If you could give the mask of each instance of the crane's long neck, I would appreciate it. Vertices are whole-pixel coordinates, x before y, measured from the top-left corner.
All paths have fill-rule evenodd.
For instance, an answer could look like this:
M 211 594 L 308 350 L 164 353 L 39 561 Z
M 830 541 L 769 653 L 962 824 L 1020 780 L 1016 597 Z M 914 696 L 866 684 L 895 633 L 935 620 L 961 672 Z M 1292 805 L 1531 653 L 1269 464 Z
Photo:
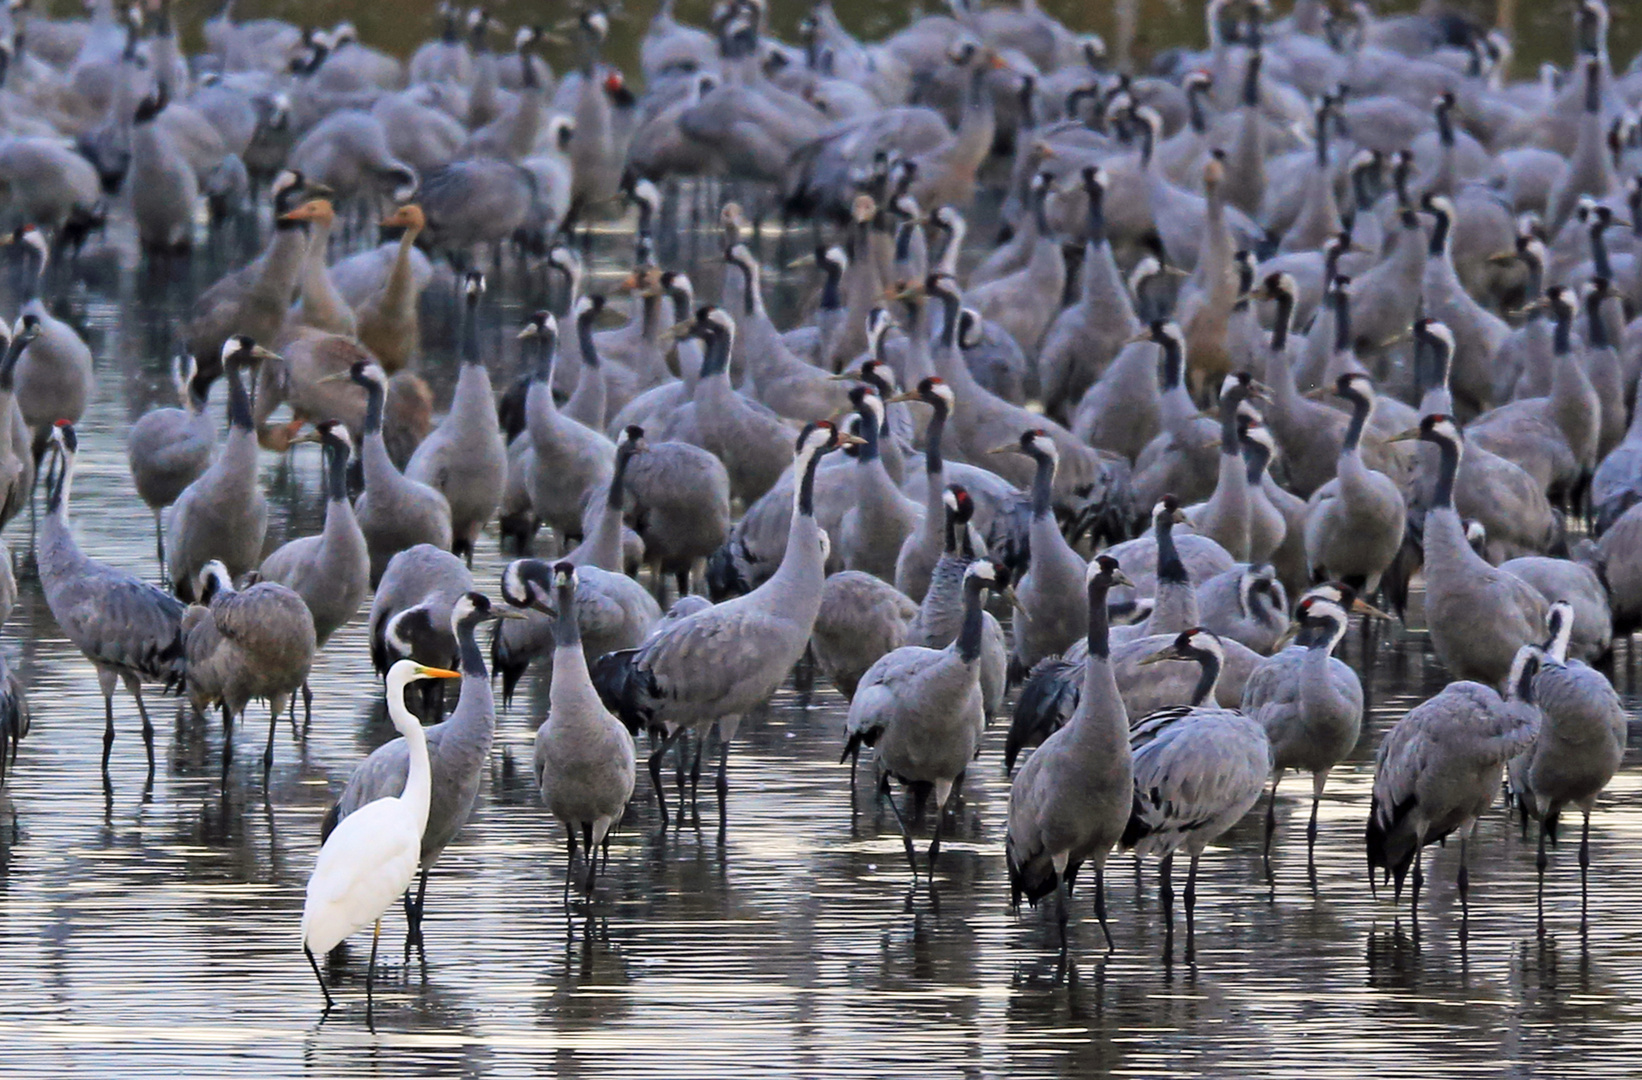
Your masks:
M 1444 256 L 1447 252 L 1450 227 L 1449 215 L 1444 211 L 1439 210 L 1433 212 L 1434 222 L 1427 251 L 1428 256 L 1435 258 Z
M 1342 353 L 1350 351 L 1352 339 L 1351 308 L 1349 295 L 1344 288 L 1335 290 L 1333 295 L 1334 327 L 1334 348 L 1336 352 Z
M 939 478 L 944 475 L 944 460 L 942 454 L 942 442 L 948 417 L 948 410 L 944 402 L 939 402 L 933 405 L 933 414 L 926 430 L 925 464 L 927 477 L 932 484 L 938 484 Z
M 1363 433 L 1372 413 L 1373 399 L 1366 395 L 1356 395 L 1353 399 L 1353 411 L 1345 433 L 1341 453 L 1352 454 L 1358 451 Z
M 1221 657 L 1212 651 L 1204 650 L 1198 658 L 1200 673 L 1191 695 L 1190 704 L 1195 707 L 1201 707 L 1212 699 L 1220 676 L 1223 663 Z
M 363 381 L 367 399 L 364 423 L 364 432 L 367 438 L 374 435 L 380 436 L 382 431 L 385 396 L 385 391 L 381 384 L 374 379 L 368 379 Z M 231 376 L 230 388 L 231 402 L 234 388 L 234 377 Z
M 593 314 L 590 312 L 577 318 L 577 332 L 582 364 L 596 371 L 600 365 L 600 358 L 595 341 L 593 326 Z
M 576 589 L 574 585 L 565 584 L 556 587 L 556 612 L 554 622 L 554 642 L 556 650 L 572 649 L 581 654 L 581 639 L 576 602 Z
M 243 431 L 251 431 L 254 427 L 251 400 L 243 380 L 240 365 L 236 363 L 230 363 L 227 367 L 228 385 L 228 414 L 231 427 Z
M 1173 536 L 1174 521 L 1170 515 L 1166 514 L 1160 517 L 1156 529 L 1157 557 L 1157 575 L 1160 582 L 1176 584 L 1189 584 L 1188 573 L 1180 555 Z
M 1559 357 L 1568 355 L 1571 351 L 1571 342 L 1572 320 L 1570 313 L 1566 309 L 1558 307 L 1555 313 L 1555 317 L 1553 337 L 1553 352 Z
M 1104 189 L 1099 183 L 1085 184 L 1088 203 L 1086 222 L 1087 242 L 1090 246 L 1097 248 L 1106 242 L 1106 219 L 1104 211 Z
M 1611 343 L 1606 322 L 1602 314 L 1602 296 L 1594 292 L 1587 302 L 1586 309 L 1588 324 L 1586 336 L 1586 343 L 1589 349 L 1603 349 L 1611 347 Z
M 1274 358 L 1274 362 L 1284 362 L 1282 355 L 1286 349 L 1293 316 L 1294 296 L 1287 289 L 1277 291 L 1275 299 L 1275 313 L 1270 345 Z
M 14 393 L 14 379 L 16 367 L 26 343 L 14 340 L 8 344 L 3 357 L 0 361 L 0 396 L 9 397 Z
M 327 493 L 329 502 L 346 504 L 348 500 L 347 477 L 349 454 L 345 444 L 326 444 L 327 473 Z
M 1439 469 L 1432 501 L 1433 509 L 1453 510 L 1453 489 L 1460 459 L 1460 449 L 1457 443 L 1445 439 L 1438 443 L 1439 455 Z
M 716 331 L 710 334 L 706 343 L 701 371 L 702 379 L 728 373 L 732 344 L 730 335 L 721 331 Z
M 965 664 L 973 664 L 979 657 L 982 645 L 983 625 L 983 601 L 984 585 L 979 579 L 966 580 L 963 619 L 960 631 L 955 641 L 955 646 L 959 656 Z
M 1036 464 L 1032 493 L 1032 512 L 1034 520 L 1046 518 L 1051 514 L 1052 506 L 1053 482 L 1056 469 L 1055 458 L 1048 454 L 1040 451 L 1033 454 Z

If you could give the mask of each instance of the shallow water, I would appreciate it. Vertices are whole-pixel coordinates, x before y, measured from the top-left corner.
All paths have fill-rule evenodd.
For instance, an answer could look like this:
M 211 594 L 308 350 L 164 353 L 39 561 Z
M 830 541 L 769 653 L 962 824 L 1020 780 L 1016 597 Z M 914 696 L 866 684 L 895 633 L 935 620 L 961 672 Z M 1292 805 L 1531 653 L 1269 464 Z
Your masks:
M 1372 714 L 1353 761 L 1336 772 L 1323 807 L 1314 884 L 1305 872 L 1303 781 L 1282 801 L 1275 891 L 1260 870 L 1258 814 L 1233 830 L 1203 858 L 1195 965 L 1163 965 L 1153 869 L 1138 889 L 1127 857 L 1114 859 L 1109 880 L 1117 955 L 1103 961 L 1088 896 L 1076 900 L 1071 971 L 1061 974 L 1048 912 L 1009 913 L 1001 843 L 1006 794 L 995 727 L 949 826 L 935 891 L 912 897 L 894 818 L 875 805 L 865 776 L 852 810 L 841 750 L 844 703 L 829 687 L 784 690 L 766 713 L 744 723 L 731 755 L 728 841 L 719 843 L 710 779 L 700 805 L 704 826 L 658 836 L 656 804 L 645 783 L 613 841 L 608 872 L 591 907 L 562 908 L 563 835 L 538 804 L 526 763 L 546 699 L 531 680 L 501 725 L 477 817 L 439 863 L 429 890 L 426 966 L 400 967 L 401 915 L 386 919 L 374 1033 L 365 1026 L 362 972 L 369 938 L 357 936 L 328 1020 L 297 942 L 300 911 L 323 812 L 362 756 L 389 736 L 359 619 L 334 639 L 315 667 L 316 717 L 304 743 L 282 726 L 271 777 L 260 774 L 261 715 L 254 708 L 225 787 L 217 781 L 221 725 L 158 704 L 158 773 L 149 792 L 134 707 L 119 696 L 110 797 L 99 784 L 101 706 L 92 670 L 60 636 L 25 565 L 19 605 L 2 638 L 31 689 L 35 722 L 0 805 L 0 1025 L 7 1071 L 30 1074 L 439 1075 L 713 1075 L 755 1064 L 790 1074 L 1035 1076 L 1104 1072 L 1216 1075 L 1231 1071 L 1356 1075 L 1394 1063 L 1395 1074 L 1614 1075 L 1635 1069 L 1642 958 L 1637 945 L 1642 779 L 1633 754 L 1594 818 L 1591 934 L 1581 941 L 1573 844 L 1553 853 L 1549 936 L 1533 933 L 1534 852 L 1499 809 L 1484 822 L 1474 849 L 1470 940 L 1459 944 L 1452 847 L 1436 852 L 1418 941 L 1407 916 L 1369 895 L 1362 851 L 1374 745 L 1398 715 L 1442 684 L 1418 633 L 1387 632 L 1369 652 L 1354 631 L 1346 655 L 1366 670 Z M 99 396 L 84 421 L 72 516 L 88 552 L 142 574 L 156 574 L 150 521 L 131 489 L 122 448 L 125 423 L 164 395 L 163 366 L 191 293 L 91 253 L 61 299 L 98 354 Z M 318 528 L 322 510 L 316 450 L 263 464 L 274 510 L 270 544 Z M 514 370 L 510 328 L 537 298 L 504 273 L 486 321 L 498 385 Z M 449 386 L 451 294 L 431 294 L 428 372 L 436 386 Z M 493 591 L 502 562 L 488 537 L 475 573 Z M 204 254 L 175 276 L 208 282 L 219 268 Z M 7 537 L 22 562 L 28 523 L 20 519 Z M 1637 704 L 1624 649 L 1618 665 L 1629 708 Z

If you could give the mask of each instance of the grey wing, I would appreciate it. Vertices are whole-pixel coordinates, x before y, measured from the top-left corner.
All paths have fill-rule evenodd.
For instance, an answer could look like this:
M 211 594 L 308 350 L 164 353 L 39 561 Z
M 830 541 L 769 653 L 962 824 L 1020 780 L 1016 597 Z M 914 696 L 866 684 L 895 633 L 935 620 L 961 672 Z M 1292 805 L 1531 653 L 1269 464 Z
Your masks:
M 859 734 L 868 745 L 872 745 L 890 718 L 899 708 L 916 704 L 917 693 L 915 688 L 918 679 L 943 657 L 943 651 L 916 646 L 905 646 L 880 657 L 864 674 L 851 701 L 847 725 L 848 734 L 853 737 Z
M 1176 831 L 1186 831 L 1215 819 L 1259 791 L 1270 771 L 1270 747 L 1263 730 L 1247 718 L 1228 711 L 1198 715 L 1187 722 L 1173 721 L 1135 753 L 1134 766 L 1137 807 L 1145 807 L 1144 815 L 1153 827 L 1166 820 Z
M 91 661 L 137 672 L 143 676 L 171 686 L 181 682 L 184 668 L 184 646 L 181 627 L 184 605 L 174 597 L 146 583 L 111 574 L 81 579 L 70 584 L 71 593 L 57 618 L 63 630 Z
M 1292 646 L 1258 663 L 1245 685 L 1240 711 L 1255 717 L 1263 707 L 1292 703 L 1297 697 L 1299 690 L 1298 680 L 1299 661 L 1304 659 L 1304 650 L 1297 646 Z
M 337 804 L 339 817 L 345 817 L 366 804 L 385 797 L 397 797 L 403 793 L 409 770 L 409 747 L 401 736 L 376 749 L 355 770 Z
M 637 665 L 652 679 L 659 697 L 689 703 L 718 701 L 733 695 L 767 693 L 784 678 L 790 665 L 784 651 L 777 655 L 769 647 L 790 637 L 794 624 L 745 607 L 731 611 L 726 604 L 679 623 L 675 629 L 661 632 L 644 646 Z M 801 655 L 804 641 L 800 639 L 797 652 Z

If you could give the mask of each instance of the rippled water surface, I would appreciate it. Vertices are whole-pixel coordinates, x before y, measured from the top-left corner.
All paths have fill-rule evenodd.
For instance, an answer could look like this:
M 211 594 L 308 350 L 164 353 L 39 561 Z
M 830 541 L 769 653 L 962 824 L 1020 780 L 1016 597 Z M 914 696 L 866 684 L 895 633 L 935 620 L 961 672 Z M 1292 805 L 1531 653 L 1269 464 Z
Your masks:
M 268 780 L 254 751 L 237 754 L 225 786 L 217 781 L 221 726 L 160 703 L 157 779 L 147 792 L 137 716 L 121 696 L 109 798 L 99 784 L 101 706 L 92 670 L 60 636 L 26 564 L 19 605 L 2 637 L 31 688 L 35 720 L 0 808 L 0 1071 L 22 1075 L 631 1075 L 738 1075 L 757 1065 L 794 1076 L 1335 1073 L 1623 1076 L 1642 1064 L 1635 1033 L 1642 1007 L 1640 774 L 1633 753 L 1595 818 L 1591 932 L 1581 941 L 1573 845 L 1553 853 L 1550 935 L 1533 933 L 1534 853 L 1499 809 L 1484 821 L 1474 850 L 1471 938 L 1459 947 L 1453 848 L 1436 852 L 1421 937 L 1368 889 L 1361 846 L 1375 744 L 1398 715 L 1441 685 L 1419 634 L 1388 633 L 1368 651 L 1354 630 L 1346 655 L 1366 669 L 1373 714 L 1351 763 L 1336 772 L 1323 808 L 1315 881 L 1305 873 L 1303 802 L 1282 799 L 1275 890 L 1260 871 L 1257 816 L 1230 832 L 1202 861 L 1196 965 L 1162 966 L 1154 872 L 1138 887 L 1126 856 L 1110 873 L 1116 956 L 1103 962 L 1087 895 L 1076 901 L 1072 969 L 1060 978 L 1052 919 L 1008 912 L 1002 843 L 1007 784 L 1000 774 L 1001 730 L 993 730 L 950 824 L 935 891 L 912 898 L 895 823 L 863 787 L 853 809 L 840 752 L 845 708 L 831 688 L 785 689 L 766 713 L 744 723 L 731 758 L 728 841 L 718 841 L 713 798 L 702 796 L 704 826 L 662 835 L 647 784 L 614 837 L 608 872 L 590 911 L 578 902 L 571 937 L 562 903 L 563 835 L 538 804 L 526 763 L 546 698 L 531 682 L 504 717 L 476 818 L 439 863 L 429 888 L 426 966 L 399 967 L 400 914 L 387 918 L 374 1033 L 365 1026 L 362 967 L 369 938 L 357 937 L 329 1019 L 298 946 L 299 916 L 323 812 L 356 763 L 388 735 L 359 620 L 334 639 L 315 667 L 316 717 L 305 743 L 282 729 Z M 123 455 L 124 425 L 166 392 L 162 368 L 193 290 L 92 255 L 59 297 L 96 349 L 100 390 L 82 426 L 82 470 L 72 507 L 81 542 L 94 556 L 156 575 L 150 520 L 133 493 Z M 322 508 L 316 452 L 263 464 L 275 510 L 270 544 L 318 527 Z M 510 328 L 529 298 L 504 278 L 488 320 L 498 383 L 514 370 Z M 429 297 L 429 376 L 449 386 L 449 292 Z M 501 561 L 488 537 L 476 572 L 494 590 Z M 1618 676 L 1633 708 L 1636 684 L 1622 648 Z M 28 524 L 20 519 L 8 537 L 21 562 Z M 203 256 L 189 273 L 208 282 L 218 269 Z M 263 721 L 254 710 L 245 740 L 253 745 Z

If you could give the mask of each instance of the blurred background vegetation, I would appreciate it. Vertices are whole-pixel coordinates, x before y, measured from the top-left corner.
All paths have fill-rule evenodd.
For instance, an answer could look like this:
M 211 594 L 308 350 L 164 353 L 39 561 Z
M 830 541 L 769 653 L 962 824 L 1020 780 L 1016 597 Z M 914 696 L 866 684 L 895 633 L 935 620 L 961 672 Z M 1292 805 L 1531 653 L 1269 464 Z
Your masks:
M 364 43 L 404 57 L 437 32 L 437 0 L 236 0 L 235 18 L 276 17 L 301 25 L 329 26 L 345 19 L 354 22 Z M 1446 7 L 1466 13 L 1485 27 L 1501 22 L 1515 27 L 1515 76 L 1531 77 L 1544 60 L 1566 66 L 1571 53 L 1572 4 L 1564 0 L 1447 0 Z M 1141 60 L 1171 47 L 1201 48 L 1205 41 L 1201 0 L 1140 0 L 1135 55 Z M 923 12 L 946 11 L 939 4 L 905 4 L 887 0 L 834 0 L 834 8 L 848 30 L 867 41 L 883 38 Z M 625 0 L 613 25 L 608 58 L 628 71 L 635 70 L 639 42 L 659 0 Z M 1077 32 L 1093 31 L 1111 38 L 1115 28 L 1114 0 L 1039 0 L 1039 5 Z M 543 25 L 569 18 L 575 9 L 567 0 L 495 0 L 486 7 L 510 26 L 532 23 Z M 1642 4 L 1634 0 L 1610 0 L 1613 17 L 1611 37 L 1615 67 L 1623 70 L 1642 40 Z M 774 31 L 790 39 L 809 6 L 808 0 L 769 0 Z M 175 0 L 191 51 L 202 46 L 198 25 L 218 4 Z M 678 0 L 675 13 L 681 21 L 704 25 L 714 0 Z M 1416 8 L 1415 0 L 1382 0 L 1372 6 L 1382 14 Z M 62 13 L 79 9 L 77 0 L 36 1 L 42 9 Z M 571 62 L 570 52 L 561 48 L 547 52 L 556 70 Z M 1275 0 L 1277 13 L 1286 13 L 1289 0 Z

